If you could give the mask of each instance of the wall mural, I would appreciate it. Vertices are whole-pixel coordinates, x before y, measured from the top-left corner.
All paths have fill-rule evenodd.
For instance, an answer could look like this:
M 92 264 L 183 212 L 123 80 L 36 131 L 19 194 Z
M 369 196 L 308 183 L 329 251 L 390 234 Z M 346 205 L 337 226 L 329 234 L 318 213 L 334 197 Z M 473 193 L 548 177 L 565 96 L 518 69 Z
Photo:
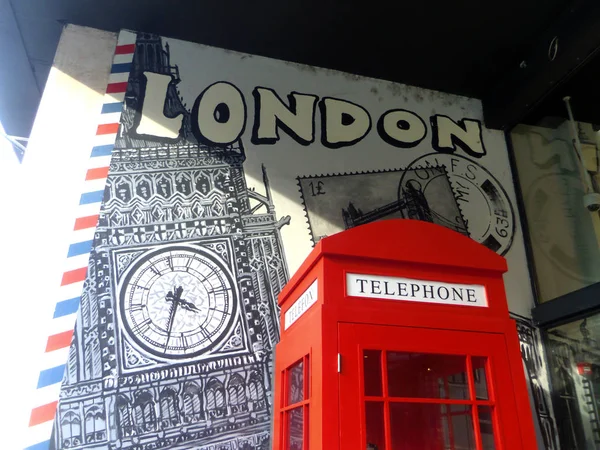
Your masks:
M 277 295 L 317 240 L 350 227 L 390 217 L 411 218 L 440 224 L 465 234 L 508 258 L 509 270 L 506 281 L 511 310 L 529 311 L 531 303 L 522 235 L 518 229 L 511 178 L 503 134 L 482 127 L 480 103 L 475 100 L 256 57 L 139 33 L 117 137 L 54 428 L 53 448 L 173 449 L 244 450 L 269 448 L 271 396 L 272 352 L 279 337 Z
M 526 375 L 528 380 L 539 429 L 545 450 L 557 450 L 560 448 L 558 430 L 552 406 L 548 378 L 548 370 L 543 354 L 543 348 L 539 331 L 533 324 L 531 319 L 512 314 L 512 318 L 516 321 L 520 344 L 521 351 Z

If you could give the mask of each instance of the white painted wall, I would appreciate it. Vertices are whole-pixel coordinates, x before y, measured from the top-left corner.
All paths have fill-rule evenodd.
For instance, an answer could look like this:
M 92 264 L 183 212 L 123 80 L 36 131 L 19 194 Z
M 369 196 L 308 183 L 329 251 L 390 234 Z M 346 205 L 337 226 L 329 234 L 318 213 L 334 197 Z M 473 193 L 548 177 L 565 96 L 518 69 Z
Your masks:
M 21 440 L 29 419 L 30 397 L 35 390 L 39 364 L 45 345 L 44 332 L 52 316 L 55 293 L 59 286 L 69 243 L 69 236 L 74 224 L 74 212 L 78 203 L 86 167 L 102 104 L 117 38 L 117 34 L 70 25 L 64 29 L 36 118 L 25 157 L 22 165 L 0 163 L 0 184 L 4 214 L 0 222 L 0 247 L 2 251 L 2 308 L 0 338 L 4 352 L 2 376 L 2 385 L 6 387 L 3 402 L 11 408 L 0 408 L 0 424 L 10 433 L 3 433 L 2 449 L 22 448 Z

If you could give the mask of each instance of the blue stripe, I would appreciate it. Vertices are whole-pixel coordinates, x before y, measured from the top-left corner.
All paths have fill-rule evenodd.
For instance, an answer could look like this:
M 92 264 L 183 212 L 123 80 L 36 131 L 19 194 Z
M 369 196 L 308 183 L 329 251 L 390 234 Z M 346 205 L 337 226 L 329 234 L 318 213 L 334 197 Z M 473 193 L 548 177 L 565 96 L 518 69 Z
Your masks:
M 77 297 L 61 301 L 56 304 L 55 310 L 53 318 L 57 318 L 76 313 L 78 309 L 80 302 L 80 297 Z
M 120 63 L 116 64 L 113 64 L 111 71 L 111 73 L 124 73 L 129 72 L 131 71 L 132 63 Z
M 93 147 L 91 155 L 91 157 L 110 156 L 114 147 L 114 144 L 106 144 L 108 145 L 97 146 Z
M 101 191 L 97 191 L 85 193 L 81 195 L 80 201 L 80 205 L 95 203 L 101 202 L 103 200 L 104 192 L 102 189 Z
M 114 113 L 119 113 L 122 111 L 123 103 L 121 102 L 115 102 L 111 103 L 107 103 L 103 105 L 101 113 L 103 114 Z
M 62 381 L 65 371 L 66 365 L 61 365 L 56 367 L 55 367 L 41 371 L 38 381 L 37 387 L 38 389 L 54 384 L 59 383 Z
M 91 252 L 93 241 L 89 240 L 90 241 L 86 241 L 75 243 L 70 245 L 68 253 L 68 257 L 71 257 L 85 254 Z
M 49 450 L 50 446 L 50 440 L 42 442 L 30 446 L 24 449 L 25 450 Z

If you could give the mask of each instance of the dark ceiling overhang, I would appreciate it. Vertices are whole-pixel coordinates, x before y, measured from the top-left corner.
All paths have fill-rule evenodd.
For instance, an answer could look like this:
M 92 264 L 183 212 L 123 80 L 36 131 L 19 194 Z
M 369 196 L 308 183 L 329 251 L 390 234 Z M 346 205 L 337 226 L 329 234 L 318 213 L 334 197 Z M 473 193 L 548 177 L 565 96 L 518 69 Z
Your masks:
M 539 88 L 537 80 L 549 76 L 542 67 L 543 53 L 554 26 L 561 28 L 559 51 L 552 67 L 555 87 L 582 65 L 569 62 L 563 50 L 583 45 L 587 50 L 579 52 L 584 60 L 598 44 L 590 31 L 595 23 L 600 24 L 597 1 L 540 0 L 506 0 L 494 3 L 471 0 L 452 2 L 444 0 L 345 2 L 339 1 L 286 0 L 242 1 L 152 0 L 0 0 L 0 119 L 9 134 L 28 136 L 63 25 L 69 23 L 116 32 L 123 29 L 153 32 L 166 36 L 249 53 L 322 67 L 483 99 L 489 124 L 503 129 L 519 117 L 532 114 L 531 105 L 541 106 L 540 99 L 549 97 L 549 90 Z M 526 72 L 517 70 L 521 61 L 527 61 Z
M 545 116 L 554 116 L 566 118 L 566 108 L 563 102 L 564 97 L 569 96 L 577 114 L 576 120 L 600 124 L 600 110 L 593 98 L 598 90 L 596 86 L 600 80 L 600 58 L 596 58 L 600 50 L 600 1 L 574 3 L 560 17 L 538 36 L 527 50 L 521 62 L 505 73 L 498 83 L 486 92 L 482 97 L 486 124 L 490 128 L 508 129 L 520 121 L 537 123 Z

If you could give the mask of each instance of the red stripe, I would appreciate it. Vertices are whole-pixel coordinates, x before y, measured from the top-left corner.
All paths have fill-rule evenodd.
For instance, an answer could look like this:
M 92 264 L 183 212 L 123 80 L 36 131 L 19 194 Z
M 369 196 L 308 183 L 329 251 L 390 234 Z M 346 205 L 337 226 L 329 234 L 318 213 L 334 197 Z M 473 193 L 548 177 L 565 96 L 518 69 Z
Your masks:
M 116 47 L 115 54 L 119 55 L 122 54 L 127 54 L 134 53 L 135 49 L 135 44 L 130 44 L 126 45 L 120 45 Z
M 117 133 L 119 125 L 118 123 L 114 123 L 110 124 L 103 124 L 98 126 L 96 135 L 101 135 L 112 134 Z
M 86 176 L 86 180 L 95 180 L 100 179 L 107 178 L 109 169 L 109 167 L 102 167 L 98 168 L 88 169 Z
M 120 82 L 118 83 L 111 83 L 107 85 L 107 88 L 106 93 L 110 94 L 115 93 L 122 93 L 126 92 L 127 86 L 127 82 Z
M 72 330 L 53 335 L 48 338 L 46 349 L 45 351 L 49 352 L 64 348 L 69 347 L 72 339 L 73 334 Z
M 61 286 L 63 286 L 74 283 L 84 281 L 86 276 L 87 269 L 87 268 L 82 268 L 70 271 L 64 273 L 62 279 Z
M 97 215 L 91 215 L 93 216 L 89 216 L 78 218 L 76 219 L 74 229 L 76 231 L 84 229 L 93 228 L 95 228 L 98 222 L 99 216 Z
M 55 416 L 58 402 L 54 400 L 54 402 L 34 408 L 31 413 L 30 419 L 29 426 L 35 426 L 40 424 L 46 422 L 53 420 Z

